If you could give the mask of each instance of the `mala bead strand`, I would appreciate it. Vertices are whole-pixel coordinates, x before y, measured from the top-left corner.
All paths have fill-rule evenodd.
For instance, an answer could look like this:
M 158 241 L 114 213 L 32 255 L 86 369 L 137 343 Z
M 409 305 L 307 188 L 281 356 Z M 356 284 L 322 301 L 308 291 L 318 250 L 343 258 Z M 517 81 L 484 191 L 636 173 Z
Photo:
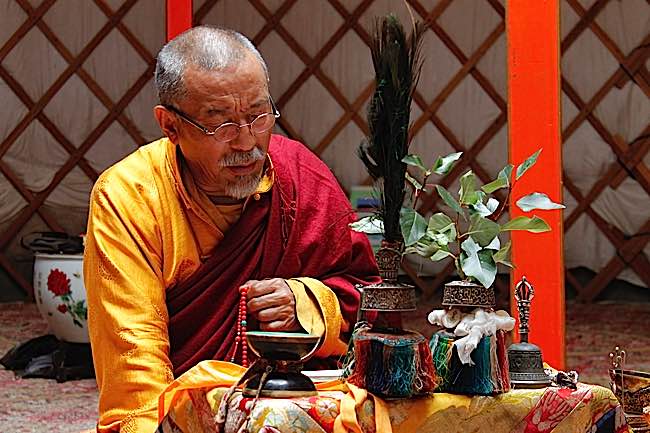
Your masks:
M 242 364 L 244 367 L 248 367 L 248 346 L 246 337 L 247 329 L 247 304 L 247 294 L 248 288 L 243 286 L 240 290 L 241 295 L 239 308 L 240 310 L 240 319 L 239 328 L 241 331 L 242 357 Z
M 242 366 L 248 367 L 248 346 L 246 338 L 247 314 L 247 295 L 248 287 L 240 287 L 240 297 L 237 321 L 237 332 L 235 338 L 234 349 L 231 357 L 230 362 L 235 362 L 235 360 L 240 343 L 242 348 L 242 357 L 241 355 Z

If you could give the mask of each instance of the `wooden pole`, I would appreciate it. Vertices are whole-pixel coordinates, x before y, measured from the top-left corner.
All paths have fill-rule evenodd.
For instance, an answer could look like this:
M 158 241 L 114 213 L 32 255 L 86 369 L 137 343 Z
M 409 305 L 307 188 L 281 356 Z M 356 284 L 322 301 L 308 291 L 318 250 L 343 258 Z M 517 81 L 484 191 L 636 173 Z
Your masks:
M 508 0 L 506 12 L 509 106 L 509 131 L 510 161 L 515 167 L 539 149 L 543 149 L 536 164 L 517 183 L 511 195 L 510 217 L 539 215 L 551 226 L 551 232 L 539 234 L 524 232 L 512 232 L 513 245 L 512 258 L 516 268 L 512 273 L 511 295 L 515 285 L 524 275 L 535 288 L 535 296 L 532 303 L 530 323 L 531 331 L 529 337 L 531 342 L 541 347 L 544 360 L 555 368 L 565 369 L 565 295 L 564 288 L 562 212 L 558 210 L 523 213 L 515 204 L 518 199 L 531 192 L 544 192 L 555 202 L 561 202 L 562 192 L 561 136 L 560 125 L 560 67 L 559 0 Z M 516 310 L 516 304 L 511 296 L 512 310 Z
M 192 17 L 193 9 L 192 0 L 166 0 L 166 33 L 168 41 L 184 31 L 192 27 Z

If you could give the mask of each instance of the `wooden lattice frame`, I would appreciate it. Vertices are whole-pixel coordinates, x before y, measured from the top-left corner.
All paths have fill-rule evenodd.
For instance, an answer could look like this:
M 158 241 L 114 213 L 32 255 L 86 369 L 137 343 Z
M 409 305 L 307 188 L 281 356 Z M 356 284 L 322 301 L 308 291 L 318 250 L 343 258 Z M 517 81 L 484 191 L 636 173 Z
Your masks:
M 589 101 L 583 101 L 566 78 L 562 77 L 562 89 L 580 111 L 576 117 L 562 130 L 562 138 L 564 143 L 586 120 L 611 148 L 617 159 L 603 176 L 593 185 L 588 193 L 583 196 L 570 177 L 565 172 L 563 178 L 565 186 L 578 203 L 577 207 L 565 217 L 564 223 L 565 231 L 568 231 L 581 215 L 586 213 L 617 250 L 617 253 L 587 285 L 583 286 L 569 270 L 566 274 L 567 280 L 577 289 L 579 300 L 590 301 L 600 294 L 605 287 L 628 266 L 633 270 L 646 285 L 650 288 L 650 264 L 643 250 L 650 239 L 650 217 L 643 225 L 637 233 L 631 236 L 624 235 L 621 230 L 606 221 L 591 207 L 591 203 L 600 195 L 607 186 L 615 189 L 629 176 L 641 185 L 650 196 L 650 174 L 643 160 L 650 147 L 650 122 L 639 136 L 627 144 L 622 138 L 611 133 L 596 115 L 595 110 L 614 86 L 621 87 L 631 79 L 650 99 L 650 75 L 645 65 L 646 61 L 650 55 L 650 32 L 646 35 L 642 42 L 626 56 L 595 20 L 610 0 L 598 0 L 586 11 L 577 0 L 565 0 L 581 19 L 562 41 L 561 50 L 565 53 L 582 32 L 589 28 L 619 63 L 619 67 L 602 85 Z
M 71 54 L 41 18 L 57 0 L 46 0 L 34 9 L 27 0 L 15 0 L 28 15 L 27 19 L 0 49 L 0 62 L 35 25 L 70 65 L 37 101 L 33 101 L 19 83 L 0 64 L 0 76 L 30 111 L 0 144 L 0 159 L 32 121 L 39 121 L 69 154 L 69 159 L 58 171 L 49 185 L 39 193 L 30 192 L 11 169 L 0 160 L 0 171 L 28 203 L 0 237 L 0 265 L 28 293 L 32 293 L 32 286 L 13 267 L 3 252 L 15 236 L 35 213 L 53 230 L 60 230 L 61 226 L 42 206 L 46 198 L 75 166 L 79 166 L 93 182 L 98 175 L 83 156 L 97 140 L 104 129 L 114 121 L 119 122 L 138 145 L 144 144 L 144 139 L 130 120 L 121 112 L 149 80 L 154 68 L 154 58 L 121 21 L 137 0 L 128 0 L 115 12 L 102 0 L 93 0 L 109 20 L 76 57 Z M 591 30 L 619 62 L 620 66 L 589 101 L 583 101 L 566 78 L 562 79 L 562 89 L 581 112 L 561 132 L 564 142 L 585 121 L 589 122 L 617 156 L 617 160 L 587 194 L 583 195 L 568 176 L 564 174 L 564 184 L 579 204 L 565 219 L 565 230 L 569 230 L 581 214 L 587 214 L 617 249 L 617 253 L 587 286 L 582 286 L 569 270 L 566 274 L 567 280 L 577 289 L 582 300 L 593 300 L 606 285 L 628 266 L 650 287 L 650 267 L 643 250 L 649 239 L 650 218 L 635 236 L 627 236 L 604 220 L 590 205 L 608 185 L 615 188 L 630 175 L 650 194 L 650 175 L 643 159 L 650 147 L 650 126 L 636 139 L 628 143 L 609 132 L 593 111 L 612 88 L 633 80 L 648 96 L 650 92 L 650 76 L 645 64 L 650 51 L 648 35 L 640 46 L 626 56 L 594 20 L 610 0 L 598 0 L 586 11 L 577 0 L 565 0 L 580 18 L 561 43 L 563 54 L 586 28 Z M 475 158 L 507 122 L 507 104 L 491 83 L 475 66 L 505 31 L 505 7 L 497 0 L 486 0 L 502 19 L 468 58 L 436 21 L 454 0 L 441 0 L 430 12 L 418 0 L 407 0 L 411 7 L 458 60 L 463 65 L 428 105 L 421 93 L 416 92 L 414 100 L 423 113 L 413 123 L 411 136 L 415 135 L 430 121 L 454 149 L 466 153 L 461 161 L 442 181 L 443 186 L 450 186 L 469 166 L 484 183 L 492 177 Z M 349 30 L 354 32 L 368 45 L 370 37 L 358 20 L 375 0 L 362 0 L 351 13 L 339 0 L 327 0 L 343 18 L 343 22 L 315 55 L 311 56 L 282 24 L 281 20 L 298 0 L 286 0 L 272 13 L 261 0 L 248 0 L 267 22 L 252 40 L 258 45 L 274 30 L 306 66 L 277 101 L 282 108 L 312 75 L 317 79 L 343 109 L 343 113 L 331 129 L 313 148 L 317 154 L 322 154 L 348 123 L 353 122 L 364 134 L 368 132 L 365 115 L 359 112 L 373 91 L 373 83 L 369 82 L 354 100 L 349 101 L 335 83 L 321 68 L 321 63 Z M 147 64 L 147 69 L 119 100 L 113 101 L 81 66 L 99 44 L 113 28 L 117 28 Z M 109 111 L 104 118 L 77 149 L 42 110 L 73 73 L 77 75 Z M 468 75 L 472 76 L 499 109 L 501 114 L 470 145 L 464 146 L 435 112 Z M 421 281 L 408 265 L 406 270 L 428 294 L 454 272 L 451 263 L 432 281 Z M 201 24 L 218 0 L 206 0 L 194 13 L 194 24 Z M 282 129 L 293 138 L 302 139 L 300 133 L 284 115 L 279 121 Z M 428 196 L 423 199 L 420 210 L 427 212 L 436 209 L 438 196 Z
M 3 251 L 25 224 L 37 213 L 49 228 L 56 231 L 61 231 L 61 225 L 42 208 L 46 199 L 72 169 L 78 166 L 94 182 L 99 175 L 89 164 L 84 155 L 96 142 L 104 131 L 116 120 L 122 126 L 139 146 L 146 142 L 132 122 L 122 113 L 131 101 L 150 80 L 155 66 L 155 58 L 121 21 L 138 0 L 127 0 L 114 12 L 109 5 L 102 0 L 93 1 L 106 16 L 108 20 L 79 53 L 75 56 L 68 50 L 42 18 L 54 4 L 56 0 L 46 0 L 34 9 L 27 0 L 14 0 L 28 16 L 26 20 L 0 49 L 0 63 L 33 27 L 37 27 L 67 63 L 67 67 L 37 101 L 33 101 L 25 90 L 4 67 L 0 66 L 0 76 L 27 108 L 28 112 L 0 144 L 0 159 L 33 121 L 39 121 L 69 154 L 69 158 L 64 165 L 60 167 L 47 187 L 42 192 L 34 193 L 29 191 L 8 165 L 0 161 L 0 171 L 29 204 L 14 219 L 6 230 L 0 236 L 0 264 L 21 288 L 33 297 L 33 287 L 11 264 Z M 82 66 L 84 62 L 115 27 L 148 65 L 146 69 L 134 83 L 117 101 L 113 101 L 101 87 Z M 47 116 L 43 110 L 67 81 L 75 73 L 105 107 L 109 111 L 80 145 L 76 148 L 65 135 Z

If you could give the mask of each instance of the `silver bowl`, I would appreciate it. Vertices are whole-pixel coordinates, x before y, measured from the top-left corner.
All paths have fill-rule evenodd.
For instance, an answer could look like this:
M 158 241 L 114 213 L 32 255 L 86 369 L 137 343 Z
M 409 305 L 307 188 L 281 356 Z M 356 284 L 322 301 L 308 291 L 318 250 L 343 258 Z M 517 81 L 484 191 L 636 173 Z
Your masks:
M 256 397 L 259 389 L 262 397 L 284 398 L 313 396 L 317 395 L 315 385 L 308 377 L 301 373 L 303 363 L 313 355 L 317 348 L 320 340 L 319 336 L 303 333 L 251 331 L 246 334 L 250 349 L 260 358 L 267 361 L 271 368 L 260 390 L 260 382 L 263 376 L 259 374 L 254 376 L 245 383 L 243 393 L 244 397 Z
M 282 332 L 252 331 L 248 331 L 246 335 L 249 347 L 258 357 L 271 360 L 306 361 L 314 352 L 321 337 L 315 335 L 304 333 Z

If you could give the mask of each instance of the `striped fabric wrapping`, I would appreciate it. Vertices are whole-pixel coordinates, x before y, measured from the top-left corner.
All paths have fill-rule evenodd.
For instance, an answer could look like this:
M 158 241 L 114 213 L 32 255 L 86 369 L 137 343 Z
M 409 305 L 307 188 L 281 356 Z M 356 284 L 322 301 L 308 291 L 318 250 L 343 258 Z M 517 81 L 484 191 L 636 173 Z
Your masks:
M 471 353 L 471 359 L 474 365 L 468 365 L 462 364 L 458 356 L 454 343 L 457 337 L 447 331 L 440 331 L 432 336 L 429 345 L 432 355 L 435 369 L 440 379 L 436 391 L 472 395 L 490 395 L 503 393 L 509 391 L 510 387 L 507 354 L 505 344 L 505 331 L 497 331 L 497 335 L 483 337 L 475 350 Z

